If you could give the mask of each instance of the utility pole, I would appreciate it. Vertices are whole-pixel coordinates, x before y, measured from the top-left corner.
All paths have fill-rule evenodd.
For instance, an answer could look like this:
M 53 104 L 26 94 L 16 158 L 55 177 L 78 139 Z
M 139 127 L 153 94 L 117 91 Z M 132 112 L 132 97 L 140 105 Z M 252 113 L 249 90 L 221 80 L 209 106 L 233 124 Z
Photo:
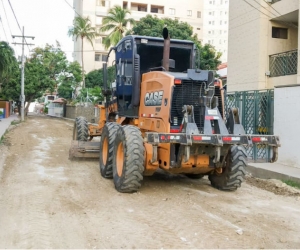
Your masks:
M 26 42 L 25 44 L 25 38 L 30 38 L 34 39 L 36 37 L 30 36 L 24 36 L 24 25 L 22 28 L 22 36 L 16 35 L 12 35 L 12 38 L 18 37 L 22 37 L 22 43 L 18 43 L 14 42 L 13 44 L 23 45 L 22 46 L 22 51 L 21 68 L 21 94 L 20 98 L 21 104 L 21 121 L 24 121 L 24 104 L 25 100 L 24 89 L 24 45 L 35 45 L 33 44 L 29 44 Z

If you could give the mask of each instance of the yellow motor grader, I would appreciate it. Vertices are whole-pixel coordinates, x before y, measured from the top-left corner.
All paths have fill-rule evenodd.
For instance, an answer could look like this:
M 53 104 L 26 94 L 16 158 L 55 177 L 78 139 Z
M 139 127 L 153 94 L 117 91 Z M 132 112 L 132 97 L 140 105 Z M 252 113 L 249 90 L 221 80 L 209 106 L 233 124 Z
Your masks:
M 131 35 L 124 37 L 113 49 L 115 53 L 116 80 L 114 85 L 107 88 L 107 75 L 106 64 L 104 64 L 104 88 L 105 104 L 99 105 L 100 113 L 99 125 L 88 125 L 87 120 L 82 117 L 76 118 L 74 129 L 72 146 L 70 150 L 70 158 L 79 157 L 94 157 L 99 158 L 100 173 L 105 178 L 113 178 L 116 189 L 120 192 L 136 192 L 140 187 L 144 176 L 152 175 L 156 170 L 161 169 L 167 172 L 177 174 L 184 174 L 192 178 L 200 178 L 207 174 L 213 187 L 223 190 L 236 190 L 244 180 L 247 155 L 244 146 L 254 144 L 270 145 L 273 155 L 271 162 L 277 161 L 277 149 L 280 144 L 278 136 L 270 135 L 247 135 L 239 120 L 238 109 L 229 109 L 224 123 L 224 101 L 221 80 L 215 79 L 212 71 L 198 69 L 195 64 L 197 53 L 194 43 L 190 41 L 170 39 L 166 27 L 163 31 L 164 39 L 160 38 Z M 95 142 L 91 139 L 96 136 L 101 136 L 101 142 Z

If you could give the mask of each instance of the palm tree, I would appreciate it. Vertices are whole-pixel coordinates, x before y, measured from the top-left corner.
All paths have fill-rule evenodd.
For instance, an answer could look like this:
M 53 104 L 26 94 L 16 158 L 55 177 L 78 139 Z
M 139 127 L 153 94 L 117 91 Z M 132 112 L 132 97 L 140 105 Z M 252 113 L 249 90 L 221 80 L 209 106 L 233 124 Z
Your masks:
M 91 22 L 89 18 L 88 17 L 84 18 L 80 16 L 76 16 L 73 22 L 73 27 L 69 28 L 68 35 L 71 36 L 75 36 L 76 40 L 80 37 L 82 42 L 81 47 L 82 68 L 82 72 L 83 88 L 85 88 L 84 71 L 83 49 L 83 42 L 84 38 L 88 40 L 93 47 L 93 40 L 99 35 L 96 30 L 96 28 L 91 26 Z
M 106 49 L 110 47 L 111 45 L 115 45 L 121 40 L 124 35 L 125 30 L 128 23 L 133 24 L 135 23 L 134 19 L 130 18 L 126 18 L 126 15 L 131 13 L 130 11 L 119 6 L 114 6 L 113 8 L 109 9 L 108 14 L 107 16 L 103 18 L 102 25 L 100 29 L 101 32 L 104 32 L 111 31 L 107 37 L 105 38 L 104 43 Z
M 15 67 L 17 63 L 17 61 L 15 57 L 14 51 L 9 45 L 7 42 L 1 41 L 0 44 L 0 82 L 7 76 L 12 73 L 13 69 L 15 69 Z

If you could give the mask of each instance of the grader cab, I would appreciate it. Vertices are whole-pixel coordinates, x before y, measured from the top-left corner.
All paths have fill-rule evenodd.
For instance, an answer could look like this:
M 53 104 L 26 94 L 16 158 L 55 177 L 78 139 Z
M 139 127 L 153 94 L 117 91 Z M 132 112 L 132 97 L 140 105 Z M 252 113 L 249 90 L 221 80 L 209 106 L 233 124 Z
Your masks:
M 247 162 L 247 155 L 244 146 L 254 144 L 262 144 L 271 146 L 273 154 L 272 162 L 277 160 L 277 149 L 280 144 L 278 136 L 268 135 L 247 135 L 240 123 L 237 109 L 228 110 L 225 124 L 224 97 L 221 81 L 214 78 L 214 72 L 195 68 L 196 49 L 194 43 L 190 41 L 180 40 L 170 40 L 166 27 L 163 32 L 164 39 L 131 35 L 123 38 L 114 49 L 115 53 L 116 80 L 115 85 L 109 88 L 104 87 L 105 104 L 99 107 L 101 111 L 98 125 L 89 125 L 83 117 L 76 119 L 73 138 L 73 145 L 70 151 L 70 157 L 87 157 L 94 156 L 99 158 L 100 172 L 104 178 L 113 178 L 116 189 L 120 192 L 133 192 L 138 190 L 142 184 L 143 176 L 149 176 L 159 169 L 176 174 L 183 174 L 193 178 L 200 178 L 207 174 L 213 187 L 223 190 L 234 190 L 239 187 L 244 179 Z M 101 136 L 101 141 L 97 143 L 88 140 L 96 136 Z M 106 75 L 106 64 L 104 70 L 104 86 L 107 86 Z

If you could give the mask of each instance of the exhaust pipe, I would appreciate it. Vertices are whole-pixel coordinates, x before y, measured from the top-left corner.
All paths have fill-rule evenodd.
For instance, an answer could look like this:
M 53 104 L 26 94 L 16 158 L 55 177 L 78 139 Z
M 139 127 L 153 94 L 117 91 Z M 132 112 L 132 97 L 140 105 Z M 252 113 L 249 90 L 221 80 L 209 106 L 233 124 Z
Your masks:
M 162 66 L 164 67 L 166 71 L 169 71 L 169 64 L 170 48 L 170 36 L 167 28 L 165 27 L 163 30 L 164 45 L 163 56 L 163 64 Z

